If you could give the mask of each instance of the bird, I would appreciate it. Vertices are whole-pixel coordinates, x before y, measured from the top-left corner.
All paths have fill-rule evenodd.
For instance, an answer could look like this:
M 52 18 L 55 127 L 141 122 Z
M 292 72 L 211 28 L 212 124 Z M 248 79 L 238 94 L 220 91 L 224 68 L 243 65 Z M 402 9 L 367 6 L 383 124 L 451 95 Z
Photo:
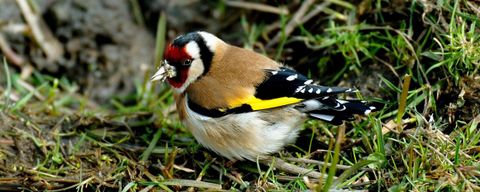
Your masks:
M 179 118 L 184 125 L 201 145 L 231 160 L 247 160 L 254 161 L 265 158 L 281 150 L 287 145 L 293 143 L 299 135 L 299 130 L 305 121 L 312 118 L 324 121 L 331 124 L 338 125 L 354 119 L 354 114 L 367 115 L 376 108 L 368 105 L 365 101 L 357 99 L 338 99 L 335 95 L 358 92 L 353 88 L 331 87 L 318 85 L 314 81 L 301 74 L 294 69 L 254 51 L 229 44 L 212 34 L 204 31 L 195 31 L 178 36 L 166 47 L 162 64 L 151 78 L 151 81 L 167 81 L 173 89 L 176 106 Z

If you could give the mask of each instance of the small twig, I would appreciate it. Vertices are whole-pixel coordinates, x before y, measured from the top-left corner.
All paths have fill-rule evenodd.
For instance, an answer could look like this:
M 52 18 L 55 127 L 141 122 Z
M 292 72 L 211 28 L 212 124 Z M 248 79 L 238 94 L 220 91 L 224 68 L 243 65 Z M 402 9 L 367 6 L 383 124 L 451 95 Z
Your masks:
M 2 33 L 0 33 L 0 49 L 1 51 L 5 56 L 8 60 L 10 64 L 11 63 L 18 67 L 22 67 L 23 66 L 25 62 L 24 58 L 19 55 L 16 54 L 10 46 L 4 37 Z
M 480 7 L 479 9 L 478 5 L 472 5 L 474 4 L 468 1 L 466 1 L 466 3 L 475 13 L 476 11 L 476 15 L 479 17 L 480 17 Z
M 324 11 L 326 7 L 330 5 L 331 3 L 330 1 L 327 1 L 315 6 L 315 8 L 302 18 L 301 24 L 302 23 L 304 23 L 308 21 L 320 13 Z M 272 31 L 278 29 L 280 26 L 280 21 L 275 21 L 267 26 L 263 31 L 263 34 L 268 34 Z
M 194 170 L 183 166 L 177 165 L 174 164 L 173 167 L 175 169 L 180 170 L 187 173 L 193 173 L 196 171 Z
M 156 186 L 153 185 L 150 185 L 146 187 L 139 191 L 140 192 L 144 192 L 153 191 L 151 189 Z
M 303 16 L 304 16 L 310 7 L 315 1 L 316 0 L 305 0 L 302 4 L 301 6 L 293 16 L 286 26 L 284 31 L 279 31 L 274 37 L 266 46 L 266 48 L 269 48 L 279 42 L 282 36 L 288 36 L 292 33 L 296 26 L 301 25 Z
M 328 176 L 318 172 L 311 169 L 308 169 L 291 164 L 286 162 L 279 158 L 267 157 L 266 159 L 260 160 L 260 162 L 268 166 L 272 165 L 276 168 L 282 171 L 288 172 L 288 173 L 304 175 L 317 179 L 321 177 L 326 177 Z
M 22 23 L 9 23 L 5 25 L 1 25 L 0 23 L 0 32 L 4 32 L 8 34 L 8 33 L 15 34 L 25 34 L 29 31 L 29 27 L 26 24 Z
M 5 146 L 10 145 L 14 145 L 14 141 L 10 139 L 0 139 L 0 145 Z M 0 180 L 1 182 L 1 177 Z
M 17 79 L 16 83 L 17 83 L 24 88 L 30 92 L 32 92 L 35 97 L 40 100 L 43 101 L 45 100 L 45 97 L 39 93 L 39 92 L 35 87 L 24 81 L 20 79 Z
M 202 169 L 202 170 L 198 175 L 196 179 L 196 181 L 201 181 L 203 177 L 204 176 L 206 171 L 208 168 L 209 166 L 210 168 L 211 163 L 214 163 L 212 162 L 216 160 L 214 159 L 211 161 L 206 163 Z M 192 192 L 190 191 L 195 191 L 194 187 L 190 187 L 185 191 Z M 193 172 L 195 172 L 194 169 Z
M 299 158 L 285 158 L 285 160 L 299 163 L 314 164 L 318 164 L 316 165 L 322 166 L 326 165 L 327 166 L 331 166 L 331 163 L 324 163 L 326 162 L 311 159 Z M 337 164 L 337 169 L 346 170 L 351 169 L 352 167 L 352 166 Z M 360 170 L 369 171 L 373 171 L 373 169 L 369 168 L 364 168 Z
M 20 79 L 24 80 L 31 76 L 32 72 L 33 74 L 34 68 L 31 64 L 27 62 L 22 68 L 21 71 L 20 75 Z
M 60 42 L 53 36 L 51 32 L 43 21 L 41 17 L 32 10 L 32 7 L 28 4 L 27 0 L 16 0 L 17 3 L 27 23 L 31 30 L 33 37 L 45 54 L 46 54 L 49 61 L 55 61 L 62 56 L 64 51 L 62 46 Z
M 259 3 L 250 2 L 231 0 L 227 1 L 224 3 L 228 6 L 240 8 L 249 9 L 255 10 L 263 12 L 272 13 L 280 15 L 285 15 L 289 14 L 289 11 L 287 9 L 283 8 L 279 8 L 268 5 L 263 4 Z
M 345 188 L 349 188 L 362 187 L 368 185 L 374 184 L 378 182 L 378 180 L 372 180 L 370 181 L 363 182 L 347 185 L 343 187 Z
M 394 75 L 398 78 L 400 78 L 399 74 L 398 74 L 392 65 L 386 61 L 383 60 L 376 56 L 374 56 L 375 59 L 379 61 L 390 69 Z
M 70 186 L 63 188 L 62 188 L 51 190 L 50 191 L 54 192 L 61 191 L 65 191 L 75 188 L 78 190 L 78 189 L 82 188 L 82 186 L 95 179 L 94 177 L 90 177 L 80 182 L 76 181 L 76 184 L 74 184 Z
M 158 182 L 158 181 L 155 175 L 154 175 L 147 170 L 146 171 L 145 167 L 143 167 L 142 170 L 141 170 L 144 175 L 149 179 L 154 182 Z
M 211 165 L 212 168 L 216 170 L 220 173 L 223 174 L 230 179 L 243 186 L 243 187 L 247 187 L 248 186 L 247 183 L 246 183 L 242 180 L 229 173 L 223 173 L 222 169 L 219 167 L 215 165 Z
M 7 62 L 5 57 L 3 57 L 3 62 L 5 73 L 7 83 L 7 87 L 4 93 L 3 94 L 5 97 L 6 98 L 5 101 L 6 106 L 8 106 L 10 104 L 10 100 L 14 98 L 11 97 L 13 96 L 12 91 L 12 85 L 10 73 Z
M 26 178 L 16 177 L 14 178 L 10 177 L 8 178 L 0 178 L 0 184 L 11 183 L 13 183 L 24 180 Z
M 324 11 L 326 7 L 327 7 L 332 3 L 328 0 L 320 4 L 315 6 L 315 8 L 303 17 L 301 21 L 304 23 L 308 21 L 318 14 Z
M 265 39 L 269 39 L 267 35 L 271 33 L 273 31 L 279 28 L 280 28 L 281 22 L 278 20 L 277 20 L 264 27 L 264 28 L 262 32 L 262 37 Z
M 218 190 L 222 189 L 222 186 L 218 184 L 201 181 L 192 180 L 180 179 L 168 179 L 170 180 L 161 181 L 160 183 L 164 185 L 176 186 L 193 187 L 199 188 L 214 189 Z

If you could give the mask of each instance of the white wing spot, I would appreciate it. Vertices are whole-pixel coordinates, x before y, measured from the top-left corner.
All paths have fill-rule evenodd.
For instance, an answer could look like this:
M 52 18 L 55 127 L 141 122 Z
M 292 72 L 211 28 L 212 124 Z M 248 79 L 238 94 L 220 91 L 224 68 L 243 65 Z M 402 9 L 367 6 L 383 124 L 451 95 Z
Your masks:
M 321 92 L 320 88 L 319 90 L 318 88 L 316 91 L 316 94 L 320 94 Z
M 322 114 L 309 114 L 312 116 L 319 119 L 327 121 L 331 121 L 333 120 L 335 116 Z
M 350 88 L 345 91 L 347 93 L 352 92 L 352 88 L 351 90 Z
M 313 91 L 313 88 L 311 88 L 307 91 L 310 93 L 314 92 Z
M 367 115 L 372 112 L 371 111 L 371 110 L 366 110 L 365 109 L 364 114 Z
M 279 72 L 277 71 L 271 71 L 272 74 L 275 75 Z
M 329 96 L 325 96 L 327 97 L 323 97 L 322 100 L 326 100 L 329 99 Z
M 368 107 L 371 109 L 369 110 L 375 110 L 377 108 L 373 106 Z
M 305 93 L 306 89 L 304 88 L 302 88 L 300 92 L 303 93 Z
M 301 91 L 303 89 L 304 89 L 305 86 L 303 85 L 304 86 L 299 86 L 295 91 L 295 93 L 297 93 Z
M 291 81 L 295 80 L 298 76 L 298 74 L 293 74 L 295 75 L 291 75 L 286 78 L 287 81 Z
M 308 80 L 303 83 L 306 85 L 311 84 L 313 81 L 314 80 Z
M 333 91 L 331 88 L 328 88 L 326 92 L 329 93 Z

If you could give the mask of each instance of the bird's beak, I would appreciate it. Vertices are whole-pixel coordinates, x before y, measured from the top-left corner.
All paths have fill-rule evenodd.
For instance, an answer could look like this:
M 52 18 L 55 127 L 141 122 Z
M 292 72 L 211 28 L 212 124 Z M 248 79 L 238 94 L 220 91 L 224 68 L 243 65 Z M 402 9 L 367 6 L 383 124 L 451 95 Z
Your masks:
M 159 67 L 158 71 L 151 77 L 151 81 L 163 81 L 167 78 L 171 78 L 176 76 L 176 72 L 175 67 L 172 66 L 167 63 L 165 60 L 163 65 Z

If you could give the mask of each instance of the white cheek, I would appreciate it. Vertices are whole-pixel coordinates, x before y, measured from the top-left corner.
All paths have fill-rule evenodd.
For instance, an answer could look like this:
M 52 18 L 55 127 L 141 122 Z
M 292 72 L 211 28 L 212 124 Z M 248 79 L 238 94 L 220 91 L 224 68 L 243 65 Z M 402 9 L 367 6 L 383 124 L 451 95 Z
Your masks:
M 193 81 L 195 80 L 203 74 L 204 70 L 204 66 L 201 60 L 199 59 L 194 59 L 192 62 L 191 66 L 188 73 L 188 77 L 187 81 L 189 80 Z
M 203 74 L 204 70 L 204 67 L 202 61 L 199 59 L 194 59 L 192 62 L 191 67 L 189 68 L 187 80 L 185 82 L 181 87 L 176 89 L 176 91 L 180 93 L 184 91 L 187 87 L 199 77 Z

